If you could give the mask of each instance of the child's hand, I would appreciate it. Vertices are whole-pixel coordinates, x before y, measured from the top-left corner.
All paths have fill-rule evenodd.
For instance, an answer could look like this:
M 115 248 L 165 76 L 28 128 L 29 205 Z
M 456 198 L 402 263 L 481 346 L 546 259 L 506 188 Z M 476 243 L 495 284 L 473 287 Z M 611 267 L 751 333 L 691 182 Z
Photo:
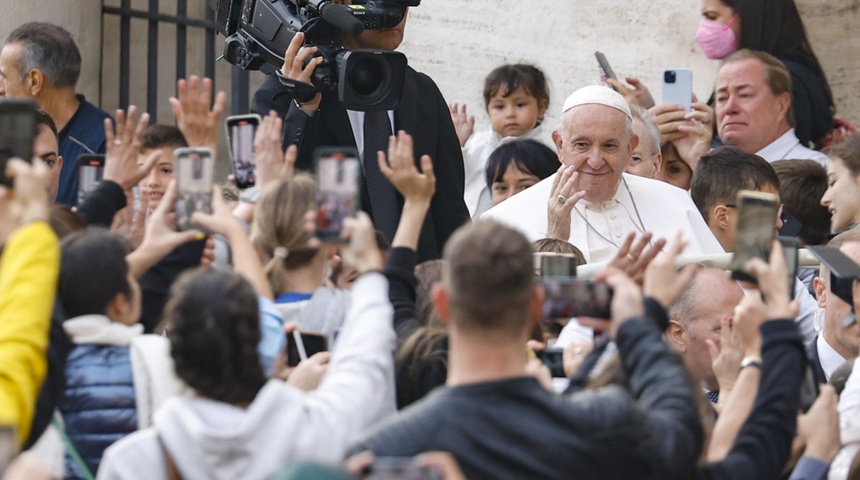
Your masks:
M 384 152 L 378 152 L 378 160 L 380 170 L 404 197 L 406 202 L 422 204 L 428 206 L 434 194 L 436 181 L 431 158 L 425 154 L 421 159 L 421 166 L 423 173 L 416 168 L 414 160 L 412 137 L 403 131 L 399 131 L 397 137 L 390 137 L 387 164 Z
M 196 76 L 191 76 L 189 80 L 181 79 L 177 81 L 177 96 L 169 99 L 178 127 L 185 137 L 190 147 L 203 147 L 210 148 L 214 153 L 217 148 L 218 134 L 221 123 L 221 117 L 225 106 L 226 98 L 225 92 L 219 91 L 215 96 L 213 105 L 213 87 L 212 80 L 208 78 L 201 79 Z
M 476 117 L 467 115 L 467 107 L 464 103 L 461 110 L 458 104 L 454 104 L 449 104 L 449 107 L 455 128 L 461 147 L 465 145 L 473 132 Z

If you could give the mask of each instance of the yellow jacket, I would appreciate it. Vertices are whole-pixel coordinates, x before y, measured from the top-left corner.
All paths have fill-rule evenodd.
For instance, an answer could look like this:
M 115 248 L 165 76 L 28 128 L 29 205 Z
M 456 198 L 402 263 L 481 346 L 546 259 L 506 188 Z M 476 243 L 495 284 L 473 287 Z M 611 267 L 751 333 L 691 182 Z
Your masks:
M 58 239 L 48 224 L 44 222 L 35 222 L 24 226 L 15 231 L 7 242 L 0 260 L 0 425 L 16 427 L 18 442 L 28 436 L 38 393 L 46 371 L 46 354 L 51 316 L 57 286 L 60 258 Z

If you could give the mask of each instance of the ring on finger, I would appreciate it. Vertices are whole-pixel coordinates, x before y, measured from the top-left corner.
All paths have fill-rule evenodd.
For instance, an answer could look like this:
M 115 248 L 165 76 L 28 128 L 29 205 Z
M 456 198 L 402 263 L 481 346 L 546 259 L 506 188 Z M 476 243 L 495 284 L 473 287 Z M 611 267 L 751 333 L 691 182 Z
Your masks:
M 113 141 L 114 145 L 115 145 L 119 146 L 123 144 L 122 140 L 116 139 Z
M 632 262 L 634 262 L 638 260 L 638 258 L 629 253 L 625 256 Z
M 565 196 L 560 194 L 557 198 L 557 203 L 562 204 L 566 201 L 566 197 Z

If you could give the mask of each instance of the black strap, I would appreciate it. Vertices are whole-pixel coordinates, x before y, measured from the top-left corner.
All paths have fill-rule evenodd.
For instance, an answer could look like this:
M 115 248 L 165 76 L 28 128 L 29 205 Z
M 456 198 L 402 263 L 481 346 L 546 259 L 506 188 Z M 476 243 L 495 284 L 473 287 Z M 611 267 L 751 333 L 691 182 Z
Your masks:
M 377 157 L 379 150 L 387 153 L 389 138 L 392 134 L 391 124 L 388 111 L 384 110 L 365 111 L 364 126 L 364 141 L 363 156 L 364 174 L 375 228 L 381 231 L 391 243 L 399 221 L 399 211 L 395 186 L 384 176 L 379 168 Z
M 280 92 L 273 96 L 273 100 L 276 100 L 286 95 L 288 95 L 299 103 L 305 103 L 311 101 L 320 91 L 313 85 L 299 81 L 283 76 L 279 70 L 274 73 L 284 88 L 284 91 Z

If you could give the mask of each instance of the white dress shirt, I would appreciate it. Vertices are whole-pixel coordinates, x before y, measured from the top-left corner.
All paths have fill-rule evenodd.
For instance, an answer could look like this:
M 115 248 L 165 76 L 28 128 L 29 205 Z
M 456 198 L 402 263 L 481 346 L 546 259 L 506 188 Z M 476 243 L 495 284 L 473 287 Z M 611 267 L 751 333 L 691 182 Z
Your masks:
M 827 343 L 822 332 L 818 337 L 816 344 L 817 352 L 818 350 L 819 361 L 827 379 L 829 381 L 832 373 L 843 364 L 844 364 L 846 360 Z
M 801 144 L 795 133 L 795 129 L 790 129 L 772 143 L 755 153 L 769 162 L 792 159 L 806 159 L 813 160 L 826 167 L 830 160 L 828 156 L 821 152 L 810 149 Z

